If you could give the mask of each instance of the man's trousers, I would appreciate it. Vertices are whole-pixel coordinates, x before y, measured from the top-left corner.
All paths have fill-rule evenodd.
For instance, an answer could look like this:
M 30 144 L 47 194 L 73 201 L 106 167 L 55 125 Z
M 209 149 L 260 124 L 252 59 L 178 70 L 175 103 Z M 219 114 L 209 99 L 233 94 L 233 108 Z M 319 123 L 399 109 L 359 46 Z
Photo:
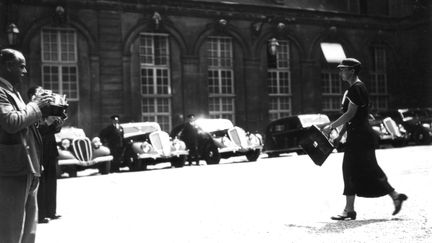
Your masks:
M 39 181 L 39 178 L 31 174 L 27 175 L 19 176 L 0 176 L 0 243 L 31 243 L 35 242 L 36 229 L 37 225 L 37 190 Z

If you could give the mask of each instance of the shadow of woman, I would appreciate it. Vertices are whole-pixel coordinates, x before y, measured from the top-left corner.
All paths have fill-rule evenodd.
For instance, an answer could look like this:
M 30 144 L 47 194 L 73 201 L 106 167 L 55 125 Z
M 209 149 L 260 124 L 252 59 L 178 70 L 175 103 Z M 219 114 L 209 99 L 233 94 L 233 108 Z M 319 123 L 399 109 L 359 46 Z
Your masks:
M 321 227 L 317 226 L 306 226 L 291 224 L 287 224 L 286 226 L 288 227 L 299 228 L 304 228 L 310 231 L 310 232 L 319 233 L 342 233 L 346 230 L 360 227 L 371 224 L 391 221 L 402 220 L 402 219 L 397 218 L 394 218 L 390 219 L 378 219 L 356 220 L 336 221 L 328 223 Z
M 385 222 L 389 221 L 400 220 L 401 219 L 393 218 L 391 219 L 374 219 L 358 220 L 338 221 L 333 222 L 325 224 L 322 228 L 318 229 L 319 232 L 327 232 L 340 233 L 344 231 L 344 230 L 356 228 L 371 224 Z

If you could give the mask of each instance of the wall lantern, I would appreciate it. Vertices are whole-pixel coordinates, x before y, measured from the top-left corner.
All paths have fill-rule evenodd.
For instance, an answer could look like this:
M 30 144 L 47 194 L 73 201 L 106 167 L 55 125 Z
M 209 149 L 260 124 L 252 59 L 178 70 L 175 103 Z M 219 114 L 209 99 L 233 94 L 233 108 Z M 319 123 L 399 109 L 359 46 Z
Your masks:
M 159 27 L 161 20 L 162 22 L 162 18 L 161 16 L 158 12 L 154 12 L 153 16 L 152 17 L 153 20 L 155 25 L 155 26 L 156 31 Z
M 271 55 L 276 55 L 278 46 L 279 46 L 279 43 L 276 38 L 273 38 L 269 40 L 268 46 L 268 50 Z
M 65 11 L 63 7 L 61 6 L 57 6 L 55 11 L 58 16 L 62 17 L 64 15 Z
M 280 21 L 277 25 L 277 29 L 280 31 L 283 31 L 284 30 L 286 26 L 285 23 L 281 22 Z
M 224 26 L 226 26 L 228 22 L 226 19 L 219 19 L 218 21 L 219 25 Z
M 12 46 L 17 44 L 17 42 L 18 36 L 20 32 L 17 26 L 13 23 L 12 23 L 8 26 L 7 30 L 8 44 Z

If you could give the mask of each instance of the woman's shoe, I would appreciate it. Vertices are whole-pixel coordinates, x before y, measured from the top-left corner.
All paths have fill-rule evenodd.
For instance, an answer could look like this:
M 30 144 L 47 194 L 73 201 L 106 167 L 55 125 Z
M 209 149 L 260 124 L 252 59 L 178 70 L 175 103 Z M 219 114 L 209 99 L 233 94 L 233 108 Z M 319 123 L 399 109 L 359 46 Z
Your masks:
M 333 220 L 344 220 L 348 219 L 355 220 L 356 218 L 356 212 L 354 211 L 346 212 L 344 211 L 341 215 L 333 216 L 330 218 Z
M 409 198 L 404 194 L 400 193 L 402 194 L 398 194 L 398 196 L 393 200 L 394 202 L 395 207 L 394 211 L 392 215 L 395 215 L 399 213 L 402 207 L 403 202 Z

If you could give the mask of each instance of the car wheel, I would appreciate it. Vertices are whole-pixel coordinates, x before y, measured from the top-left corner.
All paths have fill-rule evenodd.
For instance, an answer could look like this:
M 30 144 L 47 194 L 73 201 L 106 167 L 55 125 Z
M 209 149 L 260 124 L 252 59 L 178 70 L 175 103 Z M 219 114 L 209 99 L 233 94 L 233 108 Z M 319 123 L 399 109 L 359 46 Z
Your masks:
M 426 145 L 430 143 L 430 139 L 431 139 L 429 134 L 427 130 L 425 129 L 418 129 L 414 132 L 413 137 L 413 138 L 416 144 L 419 145 Z
M 207 164 L 218 164 L 220 161 L 221 157 L 217 147 L 214 143 L 209 143 L 204 151 L 203 157 Z
M 77 170 L 73 169 L 71 169 L 68 171 L 69 177 L 74 178 L 72 177 L 77 177 Z
M 401 147 L 403 147 L 407 145 L 407 144 L 406 140 L 402 139 L 396 139 L 398 140 L 394 140 L 392 143 L 392 146 L 396 148 Z
M 246 155 L 247 160 L 248 158 L 248 161 L 256 161 L 258 158 L 261 152 L 259 149 L 255 150 L 249 151 Z
M 138 171 L 142 170 L 143 165 L 143 161 L 142 161 L 138 159 L 133 159 L 129 164 L 128 166 L 131 172 L 132 171 Z
M 104 175 L 109 174 L 109 173 L 111 169 L 111 161 L 107 161 L 109 162 L 103 163 L 99 166 L 99 170 L 100 174 Z
M 176 168 L 180 168 L 184 166 L 186 160 L 186 156 L 178 156 L 180 157 L 173 158 L 171 162 L 172 166 Z

